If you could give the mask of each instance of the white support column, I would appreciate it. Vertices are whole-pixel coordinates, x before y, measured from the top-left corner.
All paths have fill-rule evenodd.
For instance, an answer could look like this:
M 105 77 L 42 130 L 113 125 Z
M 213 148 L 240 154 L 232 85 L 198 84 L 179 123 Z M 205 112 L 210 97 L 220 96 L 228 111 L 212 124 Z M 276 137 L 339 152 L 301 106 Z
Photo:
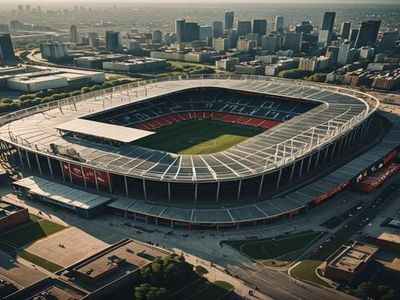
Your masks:
M 217 185 L 216 200 L 217 203 L 219 203 L 219 199 L 220 187 L 220 183 L 218 180 Z
M 242 180 L 239 180 L 238 188 L 237 199 L 238 201 L 240 199 L 241 189 L 242 184 Z
M 35 155 L 38 166 L 40 174 L 43 176 L 43 174 L 39 159 L 37 154 L 35 152 Z
M 19 147 L 17 147 L 17 149 L 20 160 L 22 168 L 25 168 L 21 153 L 21 151 Z
M 282 168 L 280 168 L 277 181 L 276 185 L 275 189 L 276 187 L 276 190 L 278 190 L 280 183 L 282 172 Z
M 29 160 L 29 157 L 28 152 L 26 149 L 25 152 L 26 159 L 28 163 L 29 171 L 32 172 L 32 168 L 31 163 Z
M 95 179 L 96 189 L 96 190 L 100 190 L 99 189 L 97 178 L 97 175 L 96 170 L 93 169 Z
M 125 186 L 126 196 L 129 197 L 128 187 L 127 178 L 128 177 L 124 176 L 124 182 Z
M 54 175 L 50 160 L 50 159 L 47 155 L 47 159 L 50 172 L 52 178 L 54 178 Z
M 168 193 L 168 200 L 171 201 L 171 183 L 169 182 L 167 183 Z
M 81 172 L 84 183 L 85 188 L 87 188 L 87 184 L 83 169 L 82 165 L 81 167 Z
M 301 161 L 299 172 L 298 176 L 300 177 L 302 174 L 303 167 L 304 161 L 304 157 Z
M 337 144 L 337 141 L 335 141 L 332 151 L 330 159 L 332 159 L 334 156 Z
M 197 204 L 198 196 L 198 183 L 195 183 L 194 199 L 194 203 Z
M 311 172 L 310 171 L 311 164 L 312 160 L 312 158 L 314 154 L 313 153 L 309 156 L 309 160 L 307 168 L 307 173 Z
M 289 183 L 291 183 L 291 181 L 292 181 L 295 168 L 296 162 L 293 162 L 293 164 L 291 172 L 289 179 Z
M 262 192 L 263 185 L 264 179 L 265 174 L 264 173 L 261 177 L 261 179 L 258 192 L 258 197 L 260 197 Z
M 320 156 L 320 152 L 321 152 L 318 148 L 317 156 L 314 167 L 317 167 L 318 165 L 319 160 Z
M 113 193 L 111 179 L 109 172 L 107 172 L 108 179 L 109 183 L 109 192 L 112 193 Z
M 145 199 L 147 199 L 147 195 L 146 186 L 145 179 L 143 179 L 143 185 L 144 195 Z

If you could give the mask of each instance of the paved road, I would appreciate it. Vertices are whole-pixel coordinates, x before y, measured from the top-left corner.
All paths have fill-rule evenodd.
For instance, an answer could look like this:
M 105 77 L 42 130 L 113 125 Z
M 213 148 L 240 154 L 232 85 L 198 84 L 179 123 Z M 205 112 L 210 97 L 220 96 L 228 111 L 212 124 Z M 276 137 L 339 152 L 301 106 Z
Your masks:
M 235 273 L 242 279 L 252 285 L 256 285 L 261 292 L 269 297 L 278 300 L 282 299 L 287 300 L 291 299 L 296 300 L 308 300 L 312 299 L 335 300 L 339 299 L 344 300 L 357 299 L 355 298 L 335 290 L 319 288 L 296 280 L 281 272 L 257 266 L 254 270 L 242 268 L 235 268 Z

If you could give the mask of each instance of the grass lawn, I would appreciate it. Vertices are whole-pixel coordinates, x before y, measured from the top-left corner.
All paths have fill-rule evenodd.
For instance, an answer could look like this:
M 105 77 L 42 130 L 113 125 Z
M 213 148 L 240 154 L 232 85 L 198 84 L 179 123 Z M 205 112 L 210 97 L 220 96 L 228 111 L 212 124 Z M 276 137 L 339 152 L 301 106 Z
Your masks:
M 289 235 L 283 235 L 273 238 L 255 240 L 233 241 L 224 242 L 261 263 L 270 265 L 268 262 L 269 260 L 287 255 L 298 250 L 300 255 L 302 249 L 303 249 L 311 243 L 321 237 L 325 233 L 308 231 L 298 233 Z
M 65 228 L 67 228 L 56 223 L 43 219 L 36 217 L 31 216 L 31 220 L 1 235 L 0 236 L 0 247 L 7 252 L 11 252 L 19 248 L 34 242 L 40 239 L 48 236 Z M 5 245 L 8 246 L 4 249 L 1 245 Z
M 55 272 L 64 268 L 52 262 L 40 257 L 33 254 L 24 250 L 22 250 L 18 252 L 18 256 L 19 256 L 24 259 L 49 271 L 54 273 Z
M 234 124 L 211 120 L 189 120 L 187 121 L 178 123 L 158 129 L 157 133 L 139 140 L 134 143 L 138 145 L 149 148 L 181 154 L 203 154 L 219 152 L 229 148 L 234 145 L 260 133 L 265 130 L 249 126 Z
M 205 299 L 210 300 L 215 300 L 219 299 L 231 290 L 233 287 L 230 283 L 223 281 L 216 281 L 212 283 L 208 282 L 207 282 L 201 287 L 203 288 L 197 291 L 199 292 L 193 292 L 193 296 L 188 298 L 188 299 L 195 300 L 201 300 Z

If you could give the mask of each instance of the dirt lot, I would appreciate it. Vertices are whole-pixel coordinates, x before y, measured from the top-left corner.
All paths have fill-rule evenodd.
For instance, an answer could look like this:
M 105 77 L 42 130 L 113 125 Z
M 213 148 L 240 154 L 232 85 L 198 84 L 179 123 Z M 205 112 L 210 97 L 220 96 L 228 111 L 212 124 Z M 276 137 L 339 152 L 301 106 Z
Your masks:
M 109 244 L 97 239 L 81 230 L 75 227 L 66 229 L 34 243 L 24 250 L 64 267 L 66 267 L 79 261 L 107 247 Z

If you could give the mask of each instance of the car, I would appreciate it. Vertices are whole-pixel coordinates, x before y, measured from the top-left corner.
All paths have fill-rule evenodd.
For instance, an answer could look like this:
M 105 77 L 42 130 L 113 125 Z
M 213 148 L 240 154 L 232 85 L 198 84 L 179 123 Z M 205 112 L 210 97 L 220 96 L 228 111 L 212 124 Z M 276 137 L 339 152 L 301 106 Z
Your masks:
M 359 206 L 355 209 L 358 210 L 360 210 L 364 207 L 360 206 Z

